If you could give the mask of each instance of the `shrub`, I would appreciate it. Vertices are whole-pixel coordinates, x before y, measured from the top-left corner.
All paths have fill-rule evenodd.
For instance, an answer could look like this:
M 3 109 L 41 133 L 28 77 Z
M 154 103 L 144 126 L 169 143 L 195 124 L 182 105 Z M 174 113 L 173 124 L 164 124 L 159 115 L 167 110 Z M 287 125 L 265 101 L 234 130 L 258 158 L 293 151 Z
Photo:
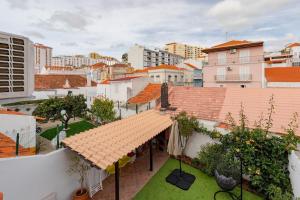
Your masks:
M 199 162 L 200 162 L 205 166 L 202 170 L 207 174 L 211 176 L 213 176 L 220 159 L 222 158 L 222 155 L 224 152 L 223 146 L 220 144 L 207 144 L 203 146 L 202 145 L 201 150 L 198 155 Z

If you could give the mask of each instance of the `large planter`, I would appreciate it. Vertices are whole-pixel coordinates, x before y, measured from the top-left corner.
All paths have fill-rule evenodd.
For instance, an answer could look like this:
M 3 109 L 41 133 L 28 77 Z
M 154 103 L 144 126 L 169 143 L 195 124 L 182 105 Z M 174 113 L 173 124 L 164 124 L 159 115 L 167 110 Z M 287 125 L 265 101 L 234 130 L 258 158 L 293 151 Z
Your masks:
M 73 200 L 89 200 L 89 198 L 88 193 L 86 189 L 83 189 L 83 193 L 82 194 L 80 189 L 78 189 L 75 193 L 73 197 Z

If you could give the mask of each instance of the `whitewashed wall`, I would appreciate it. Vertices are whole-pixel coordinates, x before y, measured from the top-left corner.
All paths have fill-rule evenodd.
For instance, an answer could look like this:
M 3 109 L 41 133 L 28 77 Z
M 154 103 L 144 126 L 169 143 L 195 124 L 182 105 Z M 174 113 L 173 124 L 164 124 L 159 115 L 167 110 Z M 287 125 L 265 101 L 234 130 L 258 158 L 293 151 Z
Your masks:
M 4 200 L 40 200 L 52 194 L 58 200 L 70 200 L 73 192 L 80 187 L 76 176 L 70 176 L 67 172 L 71 163 L 71 158 L 72 154 L 66 149 L 60 149 L 62 150 L 55 151 L 48 154 L 42 155 L 20 157 L 4 159 L 0 159 L 0 191 L 4 193 Z
M 190 156 L 188 157 L 193 158 L 197 157 L 198 153 L 201 149 L 202 146 L 207 144 L 210 143 L 214 143 L 215 141 L 208 136 L 201 133 L 194 132 L 190 138 L 185 149 L 185 155 Z
M 34 117 L 33 116 L 23 115 L 0 114 L 0 132 L 4 133 L 7 136 L 16 141 L 17 132 L 18 134 L 19 132 L 20 145 L 21 145 L 26 148 L 33 147 L 37 146 L 36 145 L 36 121 Z
M 290 173 L 290 178 L 293 190 L 294 196 L 296 198 L 300 198 L 300 154 L 299 152 L 295 153 L 294 150 L 289 156 L 289 164 L 288 168 Z

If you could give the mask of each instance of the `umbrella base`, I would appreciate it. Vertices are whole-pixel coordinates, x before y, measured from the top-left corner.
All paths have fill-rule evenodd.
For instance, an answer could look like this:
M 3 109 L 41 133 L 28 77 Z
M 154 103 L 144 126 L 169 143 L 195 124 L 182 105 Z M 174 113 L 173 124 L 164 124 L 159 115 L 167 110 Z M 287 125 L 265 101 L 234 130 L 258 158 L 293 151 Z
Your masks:
M 181 174 L 179 169 L 175 169 L 166 177 L 166 181 L 171 184 L 183 190 L 188 190 L 193 183 L 194 183 L 195 179 L 196 179 L 194 175 L 187 173 L 183 171 L 181 171 Z

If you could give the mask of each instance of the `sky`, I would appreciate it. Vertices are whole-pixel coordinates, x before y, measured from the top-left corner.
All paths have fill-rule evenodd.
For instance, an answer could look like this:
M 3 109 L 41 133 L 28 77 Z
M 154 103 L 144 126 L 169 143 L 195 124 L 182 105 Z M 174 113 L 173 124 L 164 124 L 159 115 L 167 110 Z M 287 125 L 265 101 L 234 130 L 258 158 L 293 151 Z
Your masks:
M 208 47 L 234 39 L 261 41 L 265 41 L 265 51 L 273 51 L 282 49 L 284 45 L 291 42 L 300 41 L 300 0 L 169 0 L 67 0 L 0 0 L 0 31 L 27 36 L 34 42 L 44 44 L 53 48 L 53 55 L 64 55 L 87 54 L 91 52 L 97 52 L 103 55 L 113 56 L 120 59 L 122 54 L 128 51 L 129 47 L 135 44 L 161 48 L 168 42 L 177 42 Z

